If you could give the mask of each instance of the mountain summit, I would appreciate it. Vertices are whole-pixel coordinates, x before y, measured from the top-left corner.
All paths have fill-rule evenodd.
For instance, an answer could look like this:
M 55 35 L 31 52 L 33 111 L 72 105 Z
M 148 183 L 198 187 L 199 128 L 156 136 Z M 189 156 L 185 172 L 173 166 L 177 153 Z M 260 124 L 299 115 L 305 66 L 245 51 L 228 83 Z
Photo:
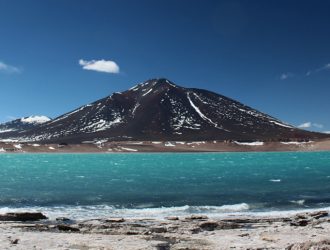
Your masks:
M 104 139 L 121 141 L 130 140 L 142 140 L 146 141 L 159 140 L 182 140 L 186 141 L 209 140 L 276 140 L 320 138 L 325 135 L 298 129 L 277 119 L 229 98 L 206 90 L 181 87 L 166 79 L 152 79 L 139 84 L 123 92 L 116 92 L 109 96 L 79 108 L 19 134 L 13 133 L 0 133 L 0 138 L 3 137 L 28 141 L 66 142 L 75 143 Z

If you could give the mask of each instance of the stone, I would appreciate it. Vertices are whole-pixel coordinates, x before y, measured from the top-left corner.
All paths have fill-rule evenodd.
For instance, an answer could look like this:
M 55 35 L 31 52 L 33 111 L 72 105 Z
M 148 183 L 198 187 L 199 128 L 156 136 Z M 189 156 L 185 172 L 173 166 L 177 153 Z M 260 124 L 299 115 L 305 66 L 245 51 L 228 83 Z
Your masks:
M 47 219 L 47 217 L 41 213 L 39 212 L 34 213 L 26 212 L 19 212 L 17 213 L 8 213 L 1 215 L 0 216 L 0 221 L 36 221 L 44 219 Z
M 118 223 L 125 222 L 125 219 L 123 218 L 111 218 L 104 220 L 107 222 L 114 223 Z
M 57 229 L 61 231 L 69 231 L 74 232 L 78 232 L 81 230 L 78 228 L 73 227 L 66 225 L 57 225 Z
M 12 245 L 13 244 L 15 245 L 18 244 L 19 239 L 15 239 L 10 241 Z
M 318 219 L 324 217 L 326 217 L 330 214 L 326 211 L 318 211 L 310 213 L 310 216 L 315 219 Z
M 191 215 L 191 216 L 186 218 L 186 219 L 195 220 L 204 220 L 208 219 L 208 217 L 204 215 Z
M 170 243 L 166 242 L 162 242 L 154 245 L 157 250 L 170 250 Z
M 299 219 L 301 220 L 296 220 L 291 222 L 290 225 L 293 226 L 307 226 L 309 222 L 309 220 L 303 219 Z
M 155 233 L 166 233 L 167 232 L 167 228 L 165 227 L 151 227 L 149 230 L 150 232 Z
M 168 216 L 170 217 L 165 217 L 166 220 L 173 220 L 171 221 L 179 220 L 179 217 L 175 216 Z
M 70 221 L 70 219 L 65 217 L 59 217 L 54 220 L 58 221 L 62 221 L 65 222 L 66 221 Z
M 207 221 L 200 223 L 199 226 L 202 230 L 211 231 L 212 231 L 218 227 L 220 225 L 217 222 L 213 221 Z

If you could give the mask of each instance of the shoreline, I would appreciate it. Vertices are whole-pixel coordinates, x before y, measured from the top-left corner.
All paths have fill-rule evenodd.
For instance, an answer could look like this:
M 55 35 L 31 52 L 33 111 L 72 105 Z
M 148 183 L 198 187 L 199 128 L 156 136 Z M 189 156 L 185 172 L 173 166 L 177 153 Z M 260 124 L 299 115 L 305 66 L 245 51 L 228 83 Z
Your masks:
M 149 141 L 113 141 L 98 143 L 86 143 L 62 145 L 52 144 L 23 143 L 15 142 L 0 142 L 0 154 L 5 153 L 88 153 L 131 153 L 135 154 L 140 153 L 217 153 L 240 152 L 319 152 L 330 151 L 330 139 L 323 140 L 319 140 L 306 142 L 259 142 L 259 144 L 252 142 L 243 143 L 235 142 L 209 141 L 196 141 L 192 142 L 180 141 L 159 141 L 155 142 Z
M 289 217 L 299 213 L 313 213 L 321 210 L 330 213 L 330 205 L 310 207 L 305 205 L 283 208 L 267 208 L 251 209 L 247 203 L 238 203 L 240 204 L 218 205 L 201 205 L 197 206 L 191 205 L 187 205 L 167 207 L 143 207 L 121 208 L 110 205 L 103 204 L 95 205 L 64 205 L 42 206 L 32 206 L 28 205 L 19 207 L 11 206 L 4 206 L 0 207 L 0 214 L 11 213 L 20 213 L 24 212 L 33 213 L 44 213 L 50 220 L 54 220 L 58 217 L 66 217 L 78 221 L 97 219 L 101 220 L 110 217 L 124 217 L 128 219 L 138 220 L 147 218 L 160 221 L 173 216 L 184 217 L 192 215 L 204 215 L 213 219 L 221 219 L 233 217 L 238 218 L 244 217 L 259 218 L 268 218 Z
M 228 216 L 220 219 L 210 218 L 202 214 L 194 215 L 166 217 L 162 220 L 151 218 L 137 219 L 121 217 L 110 217 L 102 219 L 91 219 L 74 221 L 63 217 L 51 220 L 29 221 L 15 221 L 15 215 L 11 215 L 11 221 L 5 221 L 1 219 L 4 215 L 0 216 L 0 241 L 3 249 L 114 249 L 123 249 L 136 250 L 140 249 L 169 250 L 197 249 L 202 250 L 225 249 L 304 249 L 308 246 L 323 246 L 325 250 L 330 248 L 330 218 L 327 211 L 319 210 L 315 212 L 306 212 L 296 213 L 289 216 L 279 216 L 275 217 L 263 216 Z M 21 219 L 22 215 L 17 214 Z

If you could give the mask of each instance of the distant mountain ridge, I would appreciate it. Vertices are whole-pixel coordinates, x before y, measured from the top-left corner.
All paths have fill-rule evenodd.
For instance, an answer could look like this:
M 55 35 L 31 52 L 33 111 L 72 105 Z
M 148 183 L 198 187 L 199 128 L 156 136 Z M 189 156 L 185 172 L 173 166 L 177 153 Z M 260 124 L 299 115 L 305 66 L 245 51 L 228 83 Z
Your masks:
M 129 140 L 161 141 L 174 140 L 194 141 L 201 140 L 277 140 L 322 138 L 327 136 L 323 134 L 306 131 L 296 128 L 277 119 L 229 98 L 203 89 L 187 88 L 181 87 L 166 79 L 162 78 L 148 80 L 133 87 L 126 91 L 113 93 L 112 95 L 83 106 L 73 111 L 20 132 L 11 131 L 0 134 L 1 139 L 15 139 L 23 141 L 34 141 L 80 143 L 85 141 L 106 140 L 124 141 Z
M 0 124 L 0 134 L 2 133 L 15 132 L 23 132 L 37 127 L 41 124 L 42 124 L 51 120 L 49 117 L 45 116 L 41 116 L 35 115 L 37 116 L 33 116 L 25 117 L 17 119 Z

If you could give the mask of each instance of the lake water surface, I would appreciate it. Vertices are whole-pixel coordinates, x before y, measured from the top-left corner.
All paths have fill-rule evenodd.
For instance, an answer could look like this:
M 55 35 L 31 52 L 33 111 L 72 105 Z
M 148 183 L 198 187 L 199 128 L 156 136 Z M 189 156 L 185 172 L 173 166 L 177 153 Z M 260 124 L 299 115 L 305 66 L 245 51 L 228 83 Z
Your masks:
M 171 215 L 183 215 L 191 213 L 200 213 L 218 216 L 228 213 L 245 213 L 286 211 L 302 209 L 330 208 L 330 152 L 291 153 L 153 153 L 123 154 L 0 154 L 0 212 L 19 210 L 41 210 L 52 216 L 69 216 L 75 218 L 87 218 L 113 216 L 153 217 Z

